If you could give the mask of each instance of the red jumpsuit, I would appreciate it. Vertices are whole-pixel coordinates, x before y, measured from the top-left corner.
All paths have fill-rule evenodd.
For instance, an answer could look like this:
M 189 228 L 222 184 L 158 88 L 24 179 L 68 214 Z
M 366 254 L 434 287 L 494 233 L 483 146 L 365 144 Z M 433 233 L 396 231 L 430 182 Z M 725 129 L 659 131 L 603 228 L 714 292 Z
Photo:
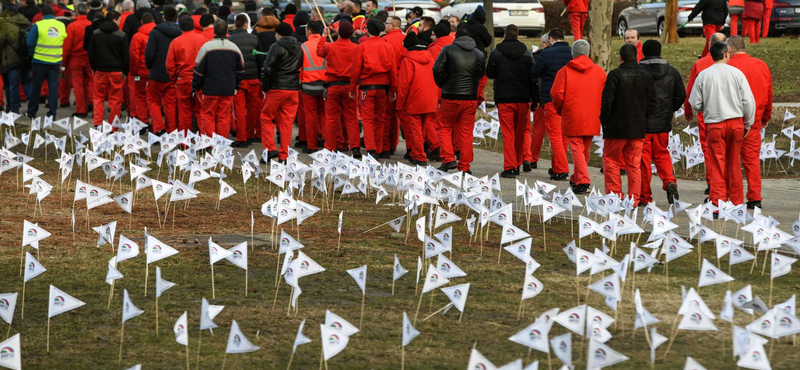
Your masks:
M 301 107 L 304 111 L 307 148 L 311 150 L 318 150 L 318 136 L 324 124 L 325 119 L 324 100 L 324 96 L 323 98 L 326 67 L 326 63 L 324 59 L 317 54 L 318 45 L 322 37 L 318 34 L 311 34 L 303 45 L 302 48 L 304 54 L 303 63 L 303 67 L 300 74 L 301 88 L 300 98 L 302 102 Z
M 401 118 L 401 113 L 396 107 L 396 101 L 388 101 L 386 105 L 385 119 L 383 124 L 384 132 L 383 134 L 384 148 L 377 151 L 394 151 L 399 141 L 398 126 L 398 122 L 406 122 L 406 120 Z M 398 73 L 401 61 L 407 52 L 403 45 L 404 34 L 398 29 L 393 29 L 381 38 L 391 45 L 396 57 L 396 65 L 397 69 L 394 73 Z M 404 128 L 404 133 L 408 133 Z M 366 27 L 366 21 L 363 26 Z
M 385 108 L 396 88 L 396 59 L 392 46 L 379 37 L 371 37 L 366 41 L 358 46 L 355 62 L 350 81 L 351 93 L 356 94 L 362 119 L 362 124 L 364 128 L 364 140 L 367 151 L 376 153 L 384 150 L 383 117 L 385 113 Z
M 684 103 L 684 115 L 687 122 L 692 122 L 693 114 L 692 108 L 689 102 L 689 97 L 694 86 L 695 81 L 700 72 L 701 72 L 715 63 L 709 54 L 695 61 L 691 69 L 689 78 L 686 87 L 686 95 L 687 97 Z M 706 125 L 704 121 L 702 112 L 698 112 L 697 117 L 698 125 L 699 139 L 704 156 L 706 159 L 708 157 L 708 153 L 706 135 Z M 711 182 L 711 176 L 709 175 L 708 166 L 706 166 L 706 183 L 710 188 Z
M 401 64 L 398 79 L 398 87 L 397 110 L 403 112 L 409 126 L 407 140 L 410 145 L 412 159 L 421 162 L 428 162 L 424 148 L 423 126 L 432 127 L 435 113 L 438 106 L 438 90 L 430 88 L 435 85 L 432 69 L 434 61 L 428 50 L 415 50 L 407 53 Z
M 774 0 L 764 0 L 764 7 L 762 19 L 761 24 L 761 37 L 764 38 L 768 37 L 770 22 L 770 18 L 773 10 L 774 4 Z
M 196 102 L 193 96 L 191 84 L 197 55 L 200 49 L 208 40 L 205 36 L 196 34 L 192 31 L 184 31 L 182 35 L 174 39 L 170 44 L 167 56 L 166 63 L 167 72 L 171 79 L 176 82 L 178 117 L 178 130 L 183 131 L 191 131 L 193 115 L 198 115 L 200 107 Z
M 327 44 L 327 38 L 320 38 L 316 52 L 319 57 L 325 58 L 327 65 L 326 74 L 327 86 L 325 102 L 325 122 L 323 132 L 325 140 L 325 148 L 332 151 L 338 149 L 352 149 L 360 147 L 360 133 L 356 110 L 355 100 L 349 97 L 351 75 L 358 46 L 347 39 L 339 39 L 335 42 Z
M 455 38 L 452 34 L 451 35 L 440 37 L 431 44 L 428 48 L 428 50 L 433 58 L 434 64 L 442 49 L 446 46 L 452 44 Z M 434 120 L 433 128 L 429 130 L 426 129 L 425 135 L 427 140 L 431 142 L 430 151 L 436 150 L 440 144 L 438 132 L 435 130 L 438 126 L 438 122 Z M 438 97 L 439 102 L 441 102 L 441 90 L 437 85 Z M 434 133 L 429 138 L 428 132 Z M 433 118 L 438 120 L 438 116 Z
M 129 75 L 133 77 L 134 82 L 133 86 L 134 92 L 131 97 L 136 101 L 129 111 L 130 115 L 145 123 L 149 123 L 149 114 L 146 96 L 149 70 L 145 64 L 144 57 L 144 53 L 150 32 L 152 31 L 156 24 L 152 22 L 140 26 L 136 34 L 133 35 L 130 46 L 130 68 Z
M 739 35 L 738 28 L 739 30 L 739 22 L 741 18 L 741 14 L 730 14 L 729 10 L 730 21 L 729 26 L 730 24 L 730 36 Z M 745 4 L 744 5 L 744 0 L 728 0 L 728 5 L 729 9 L 736 7 L 743 9 Z
M 606 75 L 603 69 L 595 64 L 586 56 L 578 56 L 558 72 L 552 86 L 550 93 L 553 100 L 553 106 L 562 118 L 562 135 L 567 137 L 572 155 L 574 170 L 569 182 L 577 185 L 584 184 L 591 184 L 588 170 L 589 150 L 593 136 L 599 135 L 601 125 L 598 113 L 601 109 L 602 92 L 605 84 Z
M 588 15 L 588 8 L 589 0 L 563 0 L 569 13 L 569 19 L 575 41 L 583 38 L 583 31 Z
M 75 113 L 82 114 L 88 113 L 88 104 L 93 100 L 93 82 L 92 78 L 93 74 L 90 65 L 87 51 L 84 48 L 84 37 L 86 29 L 91 23 L 84 15 L 80 15 L 66 27 L 67 37 L 64 41 L 63 50 L 64 64 L 69 69 L 72 85 L 76 87 L 74 91 L 76 108 Z
M 737 53 L 731 57 L 728 64 L 741 70 L 747 79 L 754 97 L 756 105 L 754 123 L 743 140 L 741 150 L 741 160 L 747 180 L 748 188 L 745 196 L 749 202 L 761 201 L 761 174 L 760 169 L 761 129 L 767 125 L 771 119 L 773 98 L 772 76 L 766 63 L 745 53 Z
M 744 13 L 742 14 L 743 22 L 743 35 L 749 37 L 751 43 L 759 43 L 761 35 L 761 23 L 765 8 L 762 0 L 749 0 L 745 2 Z

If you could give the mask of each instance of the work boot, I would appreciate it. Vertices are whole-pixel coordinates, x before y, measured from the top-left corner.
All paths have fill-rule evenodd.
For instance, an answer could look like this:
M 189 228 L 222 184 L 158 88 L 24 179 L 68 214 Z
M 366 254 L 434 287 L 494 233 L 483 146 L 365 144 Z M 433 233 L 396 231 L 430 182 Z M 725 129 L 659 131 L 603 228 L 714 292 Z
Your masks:
M 448 172 L 449 170 L 456 169 L 458 166 L 456 161 L 454 161 L 450 162 L 444 163 L 437 169 L 444 172 Z
M 352 149 L 352 157 L 356 159 L 360 159 L 362 158 L 362 154 L 361 153 L 360 148 L 357 147 Z
M 236 141 L 230 145 L 233 148 L 245 148 L 248 146 L 248 142 L 246 141 Z
M 757 207 L 761 209 L 762 207 L 761 201 L 748 201 L 747 204 L 747 208 L 750 209 L 754 209 Z
M 527 161 L 524 161 L 522 166 L 524 172 L 530 172 L 532 169 L 531 162 Z M 535 162 L 534 163 L 535 165 Z
M 378 156 L 378 158 L 385 159 L 390 159 L 391 155 L 390 155 L 389 151 L 383 151 L 385 152 L 381 152 Z
M 430 151 L 431 152 L 426 153 L 426 155 L 429 161 L 441 161 L 440 152 L 440 148 L 437 147 L 437 148 Z
M 514 178 L 516 177 L 515 172 L 513 169 L 511 170 L 505 170 L 500 173 L 500 177 L 505 178 Z
M 575 195 L 581 194 L 588 193 L 588 192 L 590 188 L 590 184 L 576 184 L 570 187 Z
M 278 158 L 279 157 L 279 153 L 278 150 L 273 150 L 268 152 L 268 158 L 266 159 L 270 160 L 274 158 Z
M 667 186 L 667 190 L 666 188 L 668 202 L 669 204 L 673 204 L 675 199 L 679 199 L 679 195 L 678 191 L 677 184 L 673 182 L 670 182 Z
M 297 140 L 295 143 L 294 148 L 301 149 L 306 147 L 307 143 L 308 142 L 304 141 Z
M 307 147 L 303 149 L 302 152 L 306 154 L 310 154 L 314 153 L 318 151 L 318 149 L 312 149 Z
M 706 195 L 709 195 L 710 193 L 710 186 L 706 186 L 708 187 L 704 190 L 704 194 Z
M 556 181 L 564 181 L 568 180 L 569 174 L 570 173 L 553 173 L 552 175 L 551 173 L 550 179 Z

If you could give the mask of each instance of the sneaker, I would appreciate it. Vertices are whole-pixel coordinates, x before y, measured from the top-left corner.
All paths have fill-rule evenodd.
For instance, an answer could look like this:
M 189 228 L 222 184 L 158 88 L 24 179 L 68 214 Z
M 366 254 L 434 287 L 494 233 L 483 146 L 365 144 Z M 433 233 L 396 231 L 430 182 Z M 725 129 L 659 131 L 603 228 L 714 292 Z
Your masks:
M 570 173 L 555 173 L 550 176 L 551 181 L 552 180 L 557 181 L 564 181 L 568 180 L 569 174 Z
M 449 170 L 456 169 L 458 166 L 456 161 L 454 161 L 450 162 L 444 163 L 437 169 L 444 172 L 448 172 Z
M 706 186 L 708 187 L 704 190 L 704 194 L 706 195 L 709 195 L 710 193 L 710 186 Z
M 532 169 L 531 162 L 527 161 L 524 161 L 522 167 L 524 172 L 530 172 Z
M 361 159 L 362 158 L 362 154 L 361 153 L 360 148 L 357 147 L 352 149 L 352 154 L 353 158 L 357 159 Z
M 234 141 L 230 146 L 234 148 L 245 148 L 248 146 L 248 142 L 246 141 Z
M 550 175 L 552 177 L 555 173 L 553 169 L 551 168 L 549 168 L 548 171 L 548 175 Z
M 513 170 L 505 170 L 500 173 L 500 177 L 505 178 L 515 178 L 516 176 L 515 170 L 511 169 Z
M 762 206 L 761 201 L 748 201 L 747 204 L 747 208 L 750 209 L 755 209 L 756 207 L 761 208 L 762 208 Z
M 673 204 L 675 199 L 679 199 L 679 195 L 678 191 L 677 184 L 673 182 L 670 182 L 667 186 L 667 190 L 666 188 L 668 202 L 669 204 Z
M 588 193 L 590 189 L 590 184 L 577 184 L 571 187 L 574 194 L 581 194 Z

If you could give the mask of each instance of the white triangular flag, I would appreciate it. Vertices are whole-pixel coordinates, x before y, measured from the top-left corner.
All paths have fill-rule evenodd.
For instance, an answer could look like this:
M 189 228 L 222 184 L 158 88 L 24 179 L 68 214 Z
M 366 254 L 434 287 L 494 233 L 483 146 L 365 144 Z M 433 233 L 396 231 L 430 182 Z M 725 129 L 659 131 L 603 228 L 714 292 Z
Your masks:
M 750 347 L 739 359 L 736 364 L 739 367 L 750 369 L 763 370 L 771 370 L 771 368 L 767 354 L 763 346 L 760 342 L 751 343 Z
M 232 252 L 225 249 L 218 245 L 219 244 L 214 243 L 211 237 L 209 237 L 208 242 L 209 253 L 209 257 L 210 265 L 212 265 L 221 260 L 231 256 Z
M 122 279 L 123 275 L 116 269 L 116 256 L 110 259 L 107 266 L 108 270 L 106 275 L 105 280 L 107 284 L 111 284 L 115 280 Z
M 147 257 L 147 265 L 165 258 L 178 254 L 178 251 L 171 247 L 165 244 L 159 240 L 149 235 L 146 237 Z
M 443 254 L 439 254 L 437 258 L 437 269 L 441 272 L 443 276 L 449 279 L 461 277 L 468 275 L 454 263 Z
M 232 322 L 231 329 L 229 335 L 225 353 L 231 353 L 235 354 L 240 353 L 247 353 L 255 351 L 261 348 L 260 347 L 253 345 L 244 335 L 240 329 L 237 322 L 234 319 Z
M 400 263 L 398 257 L 397 259 L 397 255 L 395 255 L 395 258 L 393 272 L 393 281 L 395 281 L 408 272 Z
M 48 317 L 52 317 L 85 305 L 85 303 L 67 294 L 54 286 L 50 285 L 49 298 Z
M 710 331 L 716 331 L 718 330 L 709 316 L 702 313 L 698 307 L 690 305 L 687 313 L 681 320 L 678 326 L 678 329 L 687 330 Z
M 124 323 L 128 320 L 137 316 L 141 315 L 144 311 L 135 306 L 131 300 L 127 289 L 124 289 L 123 303 L 122 322 Z
M 0 316 L 4 321 L 10 325 L 12 322 L 18 295 L 18 293 L 8 293 L 0 294 Z
M 339 316 L 328 310 L 327 309 L 325 320 L 325 326 L 348 337 L 353 335 L 359 332 L 359 329 L 354 326 L 344 319 Z
M 542 352 L 549 353 L 549 346 L 548 337 L 550 326 L 545 320 L 535 322 L 508 339 L 511 341 Z
M 295 353 L 298 346 L 306 344 L 311 342 L 311 339 L 308 338 L 302 333 L 304 326 L 306 320 L 305 319 L 301 321 L 301 322 L 298 329 L 295 340 L 293 344 L 292 353 Z
M 471 351 L 471 353 L 467 369 L 472 370 L 500 370 L 474 348 Z
M 188 346 L 188 313 L 185 311 L 176 322 L 173 327 L 173 331 L 175 338 L 176 342 L 183 345 Z
M 161 269 L 157 265 L 156 270 L 156 297 L 160 297 L 165 291 L 171 288 L 177 284 L 166 280 L 161 277 Z
M 554 354 L 568 367 L 572 367 L 572 346 L 571 333 L 568 333 L 555 337 L 550 340 L 550 344 Z
M 735 280 L 731 276 L 725 273 L 711 263 L 707 259 L 703 259 L 702 267 L 701 267 L 699 279 L 698 283 L 698 287 L 713 285 L 727 282 Z
M 2 367 L 14 370 L 21 370 L 22 352 L 20 342 L 20 334 L 17 334 L 12 337 L 0 343 L 0 367 Z
M 23 231 L 23 235 L 22 246 L 31 245 L 29 244 L 34 243 L 50 236 L 51 234 L 39 226 L 28 221 L 24 219 Z
M 446 210 L 442 207 L 438 205 L 436 212 L 435 220 L 434 229 L 438 229 L 439 227 L 447 224 L 452 222 L 456 222 L 462 219 L 454 213 Z
M 115 197 L 113 199 L 118 205 L 121 209 L 130 214 L 132 211 L 133 201 L 132 203 L 133 195 L 132 191 L 124 194 L 122 194 Z
M 541 293 L 543 289 L 543 283 L 542 283 L 532 275 L 526 273 L 522 295 L 522 300 L 529 299 L 534 297 Z
M 364 265 L 357 268 L 347 270 L 347 272 L 356 282 L 359 287 L 362 291 L 362 294 L 365 294 L 365 290 L 367 274 L 367 265 Z
M 218 315 L 224 307 L 219 305 L 210 305 L 208 301 L 204 297 L 201 300 L 201 309 L 200 330 L 204 330 L 216 328 L 217 326 L 213 321 L 216 315 Z
M 582 305 L 563 311 L 557 315 L 554 320 L 561 325 L 579 335 L 583 336 L 586 319 L 586 305 Z
M 594 291 L 600 294 L 613 299 L 617 301 L 621 301 L 620 283 L 618 275 L 614 273 L 590 285 L 589 288 Z
M 439 271 L 433 265 L 429 265 L 429 266 L 422 291 L 422 293 L 426 293 L 441 286 L 448 284 L 449 280 Z
M 326 325 L 320 325 L 321 337 L 323 352 L 323 356 L 325 361 L 333 357 L 342 351 L 347 345 L 349 341 L 349 337 L 340 332 L 333 329 Z
M 418 330 L 413 327 L 405 311 L 403 312 L 402 345 L 407 346 L 412 340 L 420 334 Z
M 24 279 L 24 283 L 47 271 L 30 253 L 26 252 L 25 264 Z
M 513 242 L 530 236 L 528 233 L 517 227 L 513 225 L 509 224 L 505 224 L 503 227 L 501 239 L 501 244 Z
M 139 255 L 139 246 L 135 243 L 123 235 L 121 235 L 119 239 L 117 254 L 117 263 L 128 259 L 133 258 Z
M 450 287 L 444 287 L 440 290 L 449 298 L 452 303 L 460 312 L 464 312 L 465 305 L 468 295 L 470 287 L 470 283 L 463 284 L 457 285 Z
M 706 368 L 704 367 L 691 357 L 689 355 L 686 359 L 685 365 L 683 370 L 706 370 Z
M 248 270 L 248 263 L 247 242 L 243 242 L 227 250 L 231 253 L 225 258 L 230 262 L 239 267 L 245 270 Z

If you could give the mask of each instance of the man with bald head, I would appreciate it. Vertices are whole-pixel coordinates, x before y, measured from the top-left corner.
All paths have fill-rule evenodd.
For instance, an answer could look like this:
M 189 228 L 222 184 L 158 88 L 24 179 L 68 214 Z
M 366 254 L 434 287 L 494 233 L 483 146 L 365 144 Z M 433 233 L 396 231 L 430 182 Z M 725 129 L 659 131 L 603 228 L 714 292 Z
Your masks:
M 634 29 L 627 29 L 624 34 L 624 42 L 631 45 L 635 46 L 637 50 L 637 62 L 639 62 L 643 59 L 642 44 L 640 40 L 640 36 L 638 30 Z
M 692 67 L 686 87 L 686 94 L 687 98 L 684 104 L 684 116 L 687 122 L 691 122 L 693 118 L 693 111 L 688 99 L 693 87 L 698 74 L 715 63 L 709 54 L 696 61 Z M 708 155 L 706 141 L 706 128 L 702 112 L 698 112 L 697 116 L 698 124 L 699 138 L 704 156 L 707 159 Z M 715 33 L 710 36 L 709 40 L 710 44 L 726 41 L 726 36 L 721 33 Z M 707 167 L 706 168 L 706 176 L 707 188 L 704 194 L 709 195 L 711 185 Z

